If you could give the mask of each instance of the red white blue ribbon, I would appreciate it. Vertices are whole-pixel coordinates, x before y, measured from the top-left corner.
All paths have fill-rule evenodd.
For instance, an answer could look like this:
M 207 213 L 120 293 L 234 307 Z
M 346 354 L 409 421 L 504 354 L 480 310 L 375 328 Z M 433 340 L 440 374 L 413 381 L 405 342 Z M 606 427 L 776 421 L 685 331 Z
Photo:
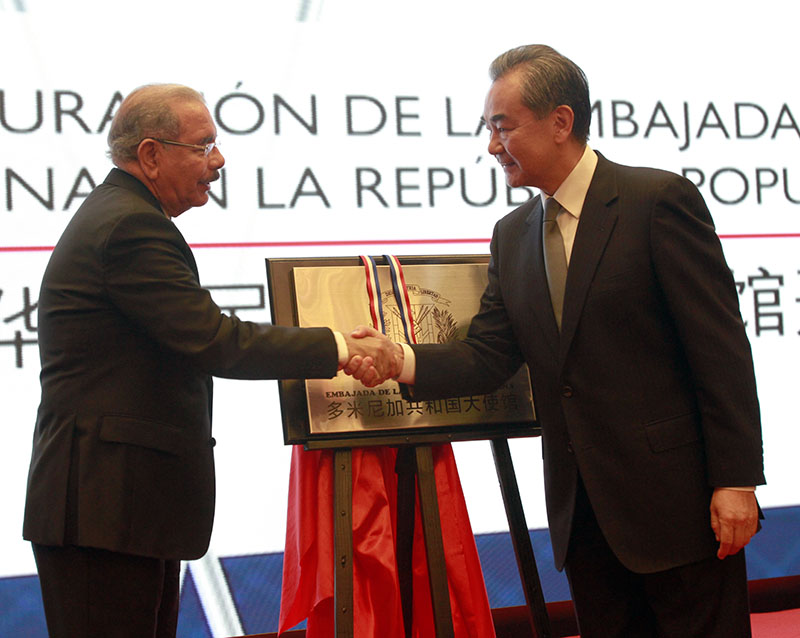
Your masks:
M 406 284 L 401 264 L 397 258 L 391 255 L 383 255 L 389 265 L 394 294 L 404 331 L 407 344 L 416 343 L 415 326 Z
M 385 319 L 384 321 L 380 285 L 378 277 L 377 266 L 373 258 L 366 255 L 361 255 L 360 258 L 365 267 L 366 275 L 366 286 L 369 300 L 370 312 L 374 329 L 386 335 Z
M 415 326 L 406 284 L 401 264 L 395 256 L 389 255 L 383 255 L 389 267 L 394 294 L 405 337 L 407 343 L 416 343 Z M 375 329 L 386 335 L 386 327 L 377 268 L 375 260 L 371 256 L 361 255 L 360 259 L 364 265 L 366 274 L 366 286 L 369 299 L 371 318 Z

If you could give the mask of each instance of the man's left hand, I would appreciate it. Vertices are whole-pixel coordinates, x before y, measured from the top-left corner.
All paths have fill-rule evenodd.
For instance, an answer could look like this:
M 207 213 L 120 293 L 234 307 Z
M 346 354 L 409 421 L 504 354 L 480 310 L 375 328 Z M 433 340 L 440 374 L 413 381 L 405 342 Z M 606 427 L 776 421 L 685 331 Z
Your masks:
M 725 488 L 716 488 L 713 494 L 710 507 L 711 517 L 711 525 L 717 540 L 720 544 L 717 554 L 718 558 L 722 559 L 730 555 L 734 555 L 746 545 L 757 531 L 758 515 L 758 508 L 754 492 L 734 490 Z

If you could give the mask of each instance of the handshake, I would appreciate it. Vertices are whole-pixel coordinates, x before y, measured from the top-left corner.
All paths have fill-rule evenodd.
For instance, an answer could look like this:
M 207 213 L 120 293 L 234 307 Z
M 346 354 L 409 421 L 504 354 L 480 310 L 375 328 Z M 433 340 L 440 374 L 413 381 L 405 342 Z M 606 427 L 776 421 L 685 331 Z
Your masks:
M 385 335 L 370 327 L 364 326 L 359 326 L 352 333 L 343 335 L 347 344 L 349 352 L 349 360 L 341 369 L 347 374 L 358 380 L 367 387 L 373 387 L 382 383 L 389 379 L 396 379 L 400 374 L 403 368 L 404 358 L 404 350 L 400 345 L 391 341 Z

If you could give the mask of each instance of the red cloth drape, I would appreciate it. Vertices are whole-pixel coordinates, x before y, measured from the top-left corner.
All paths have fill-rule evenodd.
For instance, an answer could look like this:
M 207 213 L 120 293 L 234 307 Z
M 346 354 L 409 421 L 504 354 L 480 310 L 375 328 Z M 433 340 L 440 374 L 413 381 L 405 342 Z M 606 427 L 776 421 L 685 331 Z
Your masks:
M 333 480 L 333 451 L 308 451 L 295 445 L 292 454 L 279 633 L 288 630 L 307 618 L 306 638 L 327 638 L 334 635 Z M 354 632 L 357 637 L 402 638 L 404 634 L 395 552 L 397 501 L 396 449 L 387 447 L 355 448 L 352 453 L 353 493 L 354 610 Z M 433 446 L 434 472 L 438 494 L 446 566 L 454 628 L 456 637 L 493 638 L 494 629 L 477 551 L 451 446 L 445 444 Z M 435 636 L 420 516 L 418 511 L 415 520 L 413 570 L 413 636 L 420 638 Z

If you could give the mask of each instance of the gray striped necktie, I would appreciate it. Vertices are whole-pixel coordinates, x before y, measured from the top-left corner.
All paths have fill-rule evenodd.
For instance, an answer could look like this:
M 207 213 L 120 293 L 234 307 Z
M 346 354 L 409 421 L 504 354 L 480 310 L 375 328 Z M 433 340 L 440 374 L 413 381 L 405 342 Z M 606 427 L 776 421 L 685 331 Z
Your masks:
M 560 331 L 561 324 L 565 285 L 567 273 L 567 265 L 565 249 L 562 235 L 556 220 L 559 213 L 563 211 L 563 207 L 551 196 L 545 200 L 544 205 L 543 238 L 544 260 L 551 300 L 557 324 Z

